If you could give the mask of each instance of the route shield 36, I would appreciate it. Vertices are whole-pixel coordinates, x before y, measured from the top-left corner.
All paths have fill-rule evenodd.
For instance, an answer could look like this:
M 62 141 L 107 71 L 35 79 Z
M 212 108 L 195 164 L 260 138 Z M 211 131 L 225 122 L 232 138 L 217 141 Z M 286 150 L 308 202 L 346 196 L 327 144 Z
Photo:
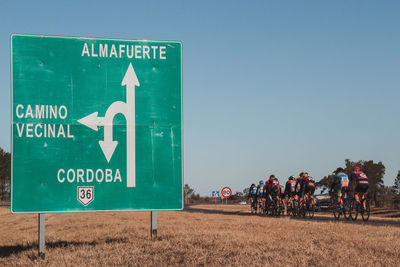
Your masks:
M 11 212 L 16 213 L 30 213 L 151 210 L 175 210 L 183 208 L 182 131 L 182 46 L 180 42 L 123 40 L 22 35 L 13 35 L 11 39 L 12 107 L 12 177 Z

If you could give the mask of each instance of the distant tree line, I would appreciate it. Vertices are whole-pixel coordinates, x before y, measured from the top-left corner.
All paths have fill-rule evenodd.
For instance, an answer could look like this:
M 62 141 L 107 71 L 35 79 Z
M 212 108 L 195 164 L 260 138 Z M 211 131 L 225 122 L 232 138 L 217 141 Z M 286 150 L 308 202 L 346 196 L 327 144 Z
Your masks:
M 185 184 L 184 187 L 184 198 L 185 204 L 189 204 L 194 202 L 199 199 L 200 199 L 200 195 L 195 193 L 195 190 L 192 188 L 187 184 Z
M 393 186 L 385 186 L 384 184 L 383 177 L 385 173 L 385 165 L 381 162 L 375 163 L 371 160 L 367 161 L 362 160 L 358 161 L 351 161 L 350 159 L 346 159 L 344 168 L 346 173 L 350 177 L 353 170 L 354 166 L 359 166 L 361 169 L 367 176 L 369 180 L 369 185 L 368 196 L 373 202 L 377 206 L 390 206 L 394 208 L 399 208 L 400 200 L 400 170 L 396 178 Z M 332 173 L 324 177 L 317 183 L 317 187 L 322 188 L 322 193 L 326 193 L 329 189 L 334 177 L 333 169 Z
M 7 201 L 10 199 L 11 181 L 10 183 L 11 171 L 11 157 L 10 153 L 5 151 L 1 148 L 0 149 L 0 200 L 3 201 Z
M 185 184 L 184 189 L 184 196 L 185 204 L 211 204 L 226 203 L 226 201 L 224 198 L 223 202 L 221 198 L 213 198 L 210 196 L 200 196 L 200 194 L 196 193 L 194 189 L 192 188 L 187 184 Z M 243 192 L 237 192 L 231 195 L 228 199 L 228 204 L 239 203 L 237 202 L 245 201 L 247 200 L 248 190 L 250 189 L 246 188 Z M 247 194 L 246 192 L 247 189 Z

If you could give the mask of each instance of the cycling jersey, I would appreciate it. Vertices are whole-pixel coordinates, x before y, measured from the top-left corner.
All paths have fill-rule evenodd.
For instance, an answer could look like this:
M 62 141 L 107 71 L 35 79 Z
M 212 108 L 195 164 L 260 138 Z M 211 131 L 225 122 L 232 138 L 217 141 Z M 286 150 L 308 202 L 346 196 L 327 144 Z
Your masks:
M 278 179 L 277 178 L 273 178 L 272 181 L 270 178 L 267 189 L 268 190 L 268 194 L 276 196 L 277 195 L 279 195 L 280 191 L 280 184 Z
M 307 182 L 308 184 L 309 178 L 308 176 L 304 176 L 297 179 L 296 187 L 296 191 L 297 191 L 299 196 L 302 197 L 304 196 L 304 192 L 306 187 Z
M 285 186 L 285 193 L 289 196 L 293 196 L 294 192 L 295 194 L 296 188 L 296 181 L 294 180 L 288 180 Z
M 360 171 L 353 171 L 351 176 L 351 180 L 356 180 L 356 182 L 358 182 L 362 180 L 367 181 L 368 181 L 368 179 L 365 173 L 364 173 Z
M 340 172 L 335 175 L 333 182 L 331 186 L 331 192 L 334 188 L 336 193 L 342 193 L 342 191 L 348 191 L 349 189 L 349 179 L 347 175 L 343 172 Z
M 311 193 L 309 194 L 313 195 L 315 191 L 315 181 L 311 179 L 309 179 L 305 184 L 305 193 Z
M 252 196 L 253 197 L 257 196 L 257 186 L 252 186 L 254 187 L 250 187 L 249 193 L 249 197 Z
M 255 186 L 253 187 L 252 187 L 250 191 L 252 195 L 256 195 L 257 191 L 257 187 Z
M 264 190 L 266 194 L 267 193 L 269 192 L 269 189 L 272 183 L 273 178 L 270 179 L 266 182 Z
M 265 185 L 263 184 L 259 185 L 258 184 L 257 191 L 257 196 L 262 197 L 263 195 L 263 193 Z

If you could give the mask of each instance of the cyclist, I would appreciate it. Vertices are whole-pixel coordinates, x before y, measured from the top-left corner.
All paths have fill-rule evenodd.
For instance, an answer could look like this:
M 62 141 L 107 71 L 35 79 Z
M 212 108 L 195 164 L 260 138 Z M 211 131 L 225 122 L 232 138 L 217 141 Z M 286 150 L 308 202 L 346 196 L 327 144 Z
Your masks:
M 306 172 L 305 171 L 301 171 L 299 175 L 295 178 L 296 182 L 299 178 L 300 180 L 302 176 L 303 178 L 303 176 Z
M 290 176 L 287 181 L 285 187 L 285 193 L 288 198 L 287 201 L 287 207 L 289 204 L 290 206 L 294 197 L 296 200 L 296 181 L 294 177 L 295 176 Z
M 273 175 L 274 174 L 270 175 L 269 179 L 266 181 L 264 191 L 264 195 L 268 195 L 269 191 L 269 188 L 272 183 L 272 180 L 276 177 Z
M 360 167 L 356 166 L 355 166 L 352 173 L 351 177 L 351 181 L 354 181 L 355 179 L 356 184 L 354 196 L 356 201 L 360 204 L 360 195 L 362 200 L 365 198 L 365 195 L 369 187 L 368 180 L 368 178 L 365 173 L 360 170 Z M 363 208 L 365 209 L 365 202 Z
M 308 177 L 307 181 L 305 181 L 305 195 L 309 194 L 312 201 L 313 203 L 314 201 L 315 184 L 315 182 L 312 177 Z
M 264 181 L 262 180 L 260 180 L 258 185 L 257 188 L 257 200 L 259 204 L 260 202 L 260 208 L 265 206 L 265 199 L 264 192 L 265 188 Z
M 249 189 L 248 199 L 251 199 L 255 201 L 257 197 L 257 186 L 254 184 L 252 184 Z
M 258 185 L 257 187 L 256 194 L 258 198 L 262 198 L 263 196 L 263 192 L 265 187 L 264 182 L 263 180 L 260 180 Z
M 257 186 L 254 184 L 252 184 L 249 189 L 249 193 L 248 198 L 250 200 L 250 204 L 253 212 L 253 208 L 255 210 L 257 210 Z
M 296 185 L 296 189 L 298 193 L 298 198 L 300 206 L 303 202 L 304 204 L 304 197 L 306 185 L 308 183 L 309 177 L 307 172 L 303 172 L 298 176 L 300 176 L 297 180 Z
M 286 195 L 285 187 L 281 186 L 280 188 L 280 192 L 279 196 L 281 199 L 285 199 Z
M 343 206 L 343 202 L 342 195 L 348 196 L 347 195 L 349 191 L 349 179 L 343 168 L 340 167 L 336 169 L 335 174 L 329 193 L 332 194 L 334 191 L 336 196 L 337 194 L 337 200 L 340 205 L 341 209 Z
M 277 199 L 279 200 L 280 189 L 281 187 L 279 181 L 275 176 L 276 175 L 271 175 L 269 179 L 266 184 L 265 191 L 264 190 L 266 197 L 268 197 L 270 200 L 275 199 L 275 200 Z
M 280 192 L 279 197 L 281 206 L 285 211 L 286 209 L 286 202 L 285 204 L 286 196 L 286 192 L 285 187 L 281 186 L 280 188 Z
M 295 178 L 296 184 L 296 198 L 297 198 L 301 188 L 300 189 L 300 184 L 299 182 L 302 178 L 306 172 L 304 171 L 303 171 Z

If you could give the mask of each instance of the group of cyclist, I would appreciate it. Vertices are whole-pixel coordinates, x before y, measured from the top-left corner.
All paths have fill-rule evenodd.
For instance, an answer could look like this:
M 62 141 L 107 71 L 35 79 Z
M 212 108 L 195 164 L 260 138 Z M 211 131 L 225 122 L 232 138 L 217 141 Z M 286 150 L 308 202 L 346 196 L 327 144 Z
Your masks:
M 293 205 L 298 205 L 298 207 L 302 207 L 306 205 L 311 205 L 315 208 L 316 200 L 314 195 L 316 184 L 313 178 L 312 179 L 307 172 L 303 171 L 296 177 L 290 176 L 286 182 L 285 186 L 281 186 L 280 182 L 275 175 L 271 175 L 267 181 L 260 180 L 258 185 L 252 184 L 249 189 L 249 193 L 248 197 L 251 201 L 252 211 L 254 206 L 257 211 L 257 206 L 264 207 L 278 202 L 284 204 L 284 209 L 288 212 L 289 208 L 293 208 Z M 335 175 L 329 191 L 331 196 L 337 197 L 337 201 L 343 208 L 343 200 L 342 196 L 347 196 L 350 191 L 350 187 L 353 182 L 355 183 L 354 198 L 357 203 L 361 204 L 368 189 L 368 177 L 362 172 L 358 166 L 355 166 L 350 178 L 348 177 L 343 168 L 338 167 L 334 173 Z M 365 202 L 362 204 L 365 209 Z
M 361 202 L 366 198 L 366 194 L 369 187 L 368 178 L 365 173 L 360 170 L 361 167 L 355 166 L 351 175 L 350 180 L 346 173 L 345 173 L 344 169 L 340 167 L 336 169 L 334 178 L 332 183 L 330 189 L 329 193 L 334 196 L 337 196 L 337 201 L 339 204 L 340 208 L 343 208 L 344 203 L 343 202 L 343 196 L 347 197 L 351 190 L 351 184 L 355 182 L 354 193 L 354 198 L 356 203 L 360 205 L 362 204 L 362 208 L 366 210 L 366 202 Z
M 260 180 L 258 185 L 252 184 L 249 190 L 249 198 L 252 202 L 252 207 L 257 204 L 261 207 L 267 207 L 272 204 L 276 206 L 276 203 L 283 204 L 281 205 L 285 207 L 290 206 L 293 200 L 298 201 L 299 205 L 306 203 L 306 197 L 310 196 L 312 202 L 315 203 L 314 197 L 315 187 L 315 181 L 309 176 L 307 172 L 303 171 L 296 177 L 290 175 L 284 187 L 280 183 L 276 176 L 271 174 L 269 178 L 264 185 L 264 181 Z

